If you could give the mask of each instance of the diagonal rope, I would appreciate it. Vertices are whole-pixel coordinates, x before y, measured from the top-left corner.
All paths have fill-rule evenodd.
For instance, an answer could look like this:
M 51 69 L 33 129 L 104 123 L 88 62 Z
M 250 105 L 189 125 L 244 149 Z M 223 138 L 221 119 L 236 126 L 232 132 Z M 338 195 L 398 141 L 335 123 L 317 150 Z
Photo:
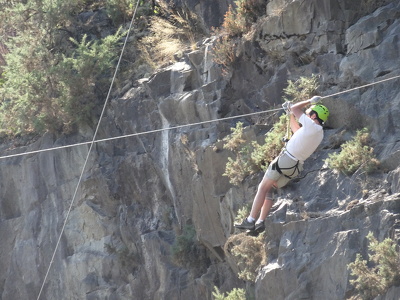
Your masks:
M 137 1 L 133 16 L 132 17 L 129 28 L 126 35 L 125 39 L 118 62 L 114 73 L 104 105 L 95 131 L 93 137 L 92 141 L 89 143 L 90 145 L 79 179 L 68 210 L 56 244 L 47 270 L 37 298 L 39 300 L 45 284 L 52 265 L 64 231 L 74 202 L 88 162 L 93 146 L 94 146 L 98 131 L 109 99 L 116 76 L 121 62 L 122 58 L 134 20 L 138 6 L 140 1 Z
M 1 156 L 0 155 L 0 160 L 3 159 L 33 154 L 55 150 L 70 148 L 78 146 L 87 145 L 92 143 L 98 143 L 137 136 L 145 135 L 155 133 L 183 128 L 187 127 L 207 124 L 217 122 L 239 118 L 251 116 L 256 115 L 263 113 L 278 111 L 283 110 L 281 108 L 274 109 L 256 112 L 239 115 L 222 118 L 212 120 L 202 121 L 194 123 L 179 125 L 171 127 L 152 130 L 136 133 L 129 134 L 113 137 L 95 140 L 96 141 L 78 143 L 62 146 L 26 152 Z
M 360 89 L 371 86 L 381 83 L 399 78 L 400 78 L 400 75 L 396 75 L 398 76 L 395 76 L 385 79 L 371 83 L 367 84 L 357 87 L 346 90 L 332 94 L 324 96 L 321 97 L 321 99 L 327 98 L 329 97 L 333 97 L 342 94 L 346 93 Z
M 186 127 L 201 125 L 234 119 L 256 115 L 271 112 L 278 111 L 283 108 L 278 108 L 256 112 L 228 117 L 205 121 L 180 125 L 172 127 L 153 130 L 130 134 L 107 138 L 96 140 L 95 138 L 97 134 L 97 127 L 96 132 L 92 141 L 78 143 L 55 147 L 14 154 L 0 156 L 0 160 L 3 159 L 16 157 L 50 151 L 68 148 L 97 143 L 105 142 L 120 139 L 150 134 L 164 131 L 178 129 Z M 400 75 L 392 77 L 371 83 L 339 92 L 321 97 L 321 99 L 332 97 L 374 85 L 399 78 L 400 78 Z M 104 105 L 103 111 L 101 117 L 104 112 L 105 107 Z
M 172 130 L 186 127 L 206 124 L 216 122 L 239 118 L 270 112 L 277 111 L 281 110 L 283 108 L 274 109 L 256 112 L 234 116 L 228 117 L 205 121 L 187 124 L 172 127 L 153 130 L 136 133 L 101 139 L 97 140 L 93 139 L 92 141 L 88 142 L 84 142 L 67 145 L 63 146 L 47 148 L 47 149 L 36 150 L 27 152 L 8 155 L 0 156 L 0 159 L 3 159 L 21 156 L 49 151 L 62 149 L 102 142 L 137 136 L 150 134 L 168 130 Z M 400 75 L 372 83 L 350 89 L 321 97 L 321 99 L 332 97 L 349 92 L 374 85 L 387 81 L 399 78 Z M 104 112 L 104 107 L 103 109 L 102 116 Z M 96 130 L 95 136 L 97 133 L 97 128 Z

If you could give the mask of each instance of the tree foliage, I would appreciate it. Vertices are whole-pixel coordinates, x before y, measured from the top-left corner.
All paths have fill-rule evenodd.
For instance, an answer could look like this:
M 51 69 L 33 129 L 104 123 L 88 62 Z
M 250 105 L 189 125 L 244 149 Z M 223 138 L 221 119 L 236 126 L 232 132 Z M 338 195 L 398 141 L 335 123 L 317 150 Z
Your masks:
M 12 134 L 32 132 L 57 131 L 71 132 L 78 123 L 90 120 L 93 108 L 97 103 L 99 86 L 110 83 L 109 74 L 117 55 L 117 48 L 122 36 L 121 30 L 102 39 L 89 41 L 86 35 L 73 37 L 69 29 L 77 13 L 84 4 L 84 0 L 63 1 L 59 0 L 29 0 L 27 1 L 17 1 L 6 7 L 0 14 L 3 39 L 8 51 L 5 57 L 6 64 L 3 68 L 2 83 L 0 87 L 0 122 L 4 131 L 8 134 Z

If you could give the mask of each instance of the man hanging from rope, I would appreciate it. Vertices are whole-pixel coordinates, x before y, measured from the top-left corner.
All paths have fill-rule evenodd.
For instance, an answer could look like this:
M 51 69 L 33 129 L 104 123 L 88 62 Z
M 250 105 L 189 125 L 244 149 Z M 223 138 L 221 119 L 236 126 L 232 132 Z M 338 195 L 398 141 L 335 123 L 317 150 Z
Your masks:
M 329 110 L 323 105 L 319 103 L 321 96 L 315 96 L 310 99 L 293 104 L 290 102 L 286 102 L 282 105 L 287 114 L 290 116 L 290 125 L 293 135 L 288 142 L 278 157 L 271 162 L 258 188 L 252 207 L 250 214 L 241 224 L 235 224 L 236 228 L 249 231 L 251 233 L 258 234 L 265 230 L 264 221 L 268 214 L 273 204 L 271 193 L 272 188 L 280 188 L 286 185 L 289 181 L 297 176 L 302 171 L 304 161 L 317 149 L 323 138 L 323 128 L 322 126 L 329 116 Z M 312 105 L 304 114 L 304 109 L 310 104 Z

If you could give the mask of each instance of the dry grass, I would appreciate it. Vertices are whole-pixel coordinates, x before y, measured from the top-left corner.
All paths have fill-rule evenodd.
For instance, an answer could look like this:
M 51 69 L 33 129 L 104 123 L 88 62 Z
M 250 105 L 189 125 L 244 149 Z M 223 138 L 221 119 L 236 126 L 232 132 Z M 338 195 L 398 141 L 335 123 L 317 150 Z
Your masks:
M 246 233 L 241 233 L 234 235 L 230 236 L 224 246 L 224 250 L 227 255 L 230 255 L 236 264 L 240 271 L 238 275 L 239 278 L 248 281 L 256 281 L 257 271 L 261 266 L 266 264 L 267 259 L 267 255 L 265 249 L 264 234 L 260 234 L 258 237 L 254 237 L 246 235 Z
M 179 36 L 183 34 L 183 30 L 175 27 L 171 23 L 164 19 L 157 17 L 153 17 L 151 20 L 150 31 L 150 35 L 142 39 L 143 44 L 145 45 L 152 57 L 153 61 L 158 62 L 162 64 L 167 62 L 173 59 L 175 53 L 177 53 L 180 49 L 184 48 L 184 44 L 181 40 Z
M 151 17 L 148 28 L 149 34 L 140 40 L 141 44 L 146 48 L 155 65 L 164 65 L 175 60 L 175 56 L 180 57 L 182 53 L 185 49 L 193 49 L 197 40 L 203 35 L 202 29 L 199 26 L 199 22 L 197 16 L 187 12 L 169 11 L 169 16 L 168 18 L 156 16 Z

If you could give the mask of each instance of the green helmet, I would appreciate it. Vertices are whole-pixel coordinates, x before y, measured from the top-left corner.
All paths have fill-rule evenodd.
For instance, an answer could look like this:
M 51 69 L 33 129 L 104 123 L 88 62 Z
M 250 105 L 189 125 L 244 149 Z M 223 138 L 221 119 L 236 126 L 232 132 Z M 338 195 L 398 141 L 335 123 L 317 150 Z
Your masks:
M 324 105 L 320 104 L 317 104 L 312 106 L 311 107 L 310 109 L 317 113 L 319 119 L 320 118 L 325 123 L 329 116 L 329 111 Z

